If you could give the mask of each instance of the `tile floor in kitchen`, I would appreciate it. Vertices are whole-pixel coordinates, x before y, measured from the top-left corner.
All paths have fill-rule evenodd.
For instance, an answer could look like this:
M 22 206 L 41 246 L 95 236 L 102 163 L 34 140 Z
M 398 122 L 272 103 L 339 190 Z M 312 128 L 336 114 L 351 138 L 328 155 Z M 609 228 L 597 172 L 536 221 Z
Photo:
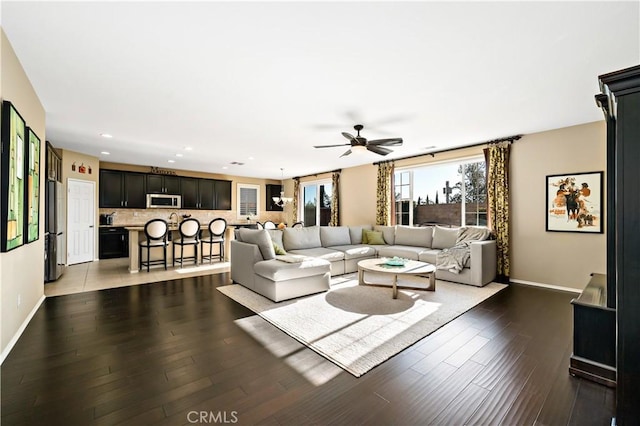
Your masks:
M 149 272 L 143 271 L 131 274 L 128 270 L 129 258 L 119 258 L 117 259 L 107 259 L 68 266 L 58 280 L 45 284 L 45 296 L 49 297 L 132 285 L 176 279 L 207 274 L 229 272 L 230 262 L 217 262 L 194 265 L 187 264 L 182 268 L 174 268 L 170 267 L 165 271 L 162 266 L 153 268 Z

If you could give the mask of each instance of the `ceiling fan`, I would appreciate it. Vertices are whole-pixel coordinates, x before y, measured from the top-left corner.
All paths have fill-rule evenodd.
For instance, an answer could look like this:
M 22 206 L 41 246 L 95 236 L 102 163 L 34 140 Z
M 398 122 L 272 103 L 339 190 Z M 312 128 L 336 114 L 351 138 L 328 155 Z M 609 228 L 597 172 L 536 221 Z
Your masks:
M 314 146 L 314 148 L 327 148 L 350 145 L 352 147 L 340 156 L 342 157 L 349 155 L 353 152 L 363 152 L 366 150 L 373 152 L 380 155 L 386 155 L 394 151 L 384 147 L 387 146 L 400 146 L 403 142 L 402 138 L 378 139 L 369 141 L 365 138 L 359 135 L 364 126 L 360 124 L 358 124 L 353 127 L 357 132 L 357 136 L 354 136 L 346 132 L 342 132 L 343 136 L 351 142 L 346 144 L 330 145 Z

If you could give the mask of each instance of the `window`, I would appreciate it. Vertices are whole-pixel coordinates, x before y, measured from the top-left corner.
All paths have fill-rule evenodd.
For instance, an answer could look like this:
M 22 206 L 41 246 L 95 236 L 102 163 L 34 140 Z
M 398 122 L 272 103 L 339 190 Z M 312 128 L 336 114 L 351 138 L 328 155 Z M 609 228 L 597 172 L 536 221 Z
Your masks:
M 437 224 L 458 226 L 471 225 L 487 225 L 486 204 L 486 169 L 484 159 L 477 157 L 471 159 L 461 160 L 426 166 L 415 166 L 411 168 L 397 170 L 394 175 L 395 182 L 396 208 L 396 223 L 408 225 L 420 225 Z
M 237 195 L 238 204 L 237 206 L 238 218 L 255 218 L 259 213 L 260 185 L 241 184 L 237 184 L 237 189 L 238 197 Z
M 301 210 L 301 216 L 305 226 L 322 225 L 328 225 L 331 218 L 332 181 L 328 180 L 326 181 L 318 181 L 301 184 L 302 205 L 300 206 Z

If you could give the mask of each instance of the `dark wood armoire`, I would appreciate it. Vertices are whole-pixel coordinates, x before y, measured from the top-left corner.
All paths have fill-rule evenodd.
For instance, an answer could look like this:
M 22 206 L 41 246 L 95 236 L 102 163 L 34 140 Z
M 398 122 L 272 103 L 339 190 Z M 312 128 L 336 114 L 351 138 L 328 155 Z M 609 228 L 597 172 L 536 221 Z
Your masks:
M 640 65 L 599 76 L 601 92 L 595 99 L 604 111 L 607 123 L 607 269 L 606 279 L 608 304 L 616 311 L 616 425 L 636 425 L 640 417 L 640 191 Z

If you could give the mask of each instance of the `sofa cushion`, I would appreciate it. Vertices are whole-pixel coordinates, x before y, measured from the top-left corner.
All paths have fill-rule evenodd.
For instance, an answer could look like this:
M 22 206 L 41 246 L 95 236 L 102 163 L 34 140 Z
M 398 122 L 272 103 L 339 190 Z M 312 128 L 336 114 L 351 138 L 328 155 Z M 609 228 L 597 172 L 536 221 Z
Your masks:
M 295 250 L 289 250 L 288 254 L 302 255 L 317 258 L 325 259 L 331 262 L 344 260 L 344 252 L 338 250 L 334 250 L 322 247 L 315 248 Z
M 368 257 L 375 257 L 377 253 L 376 249 L 370 246 L 364 245 L 346 245 L 342 246 L 332 246 L 331 249 L 340 251 L 344 253 L 344 260 L 363 258 Z
M 323 247 L 327 247 L 341 245 L 347 245 L 351 244 L 351 239 L 348 227 L 344 226 L 320 226 L 320 236 L 321 242 Z
M 419 254 L 419 256 L 418 260 L 424 262 L 428 263 L 433 264 L 435 265 L 437 260 L 437 255 L 442 251 L 438 249 L 427 249 Z
M 272 241 L 276 244 L 281 247 L 284 247 L 283 240 L 283 231 L 278 229 L 269 229 L 267 231 L 271 237 Z
M 396 256 L 400 257 L 414 260 L 418 260 L 420 254 L 427 249 L 420 247 L 411 246 L 395 245 L 386 245 L 378 248 L 378 257 L 392 257 Z
M 367 243 L 365 244 L 376 245 L 385 245 L 386 243 L 382 231 L 364 231 L 364 235 L 363 240 Z
M 242 242 L 253 244 L 257 245 L 261 253 L 264 260 L 268 260 L 275 259 L 275 251 L 269 234 L 266 230 L 262 230 L 242 228 L 238 230 L 238 234 L 239 234 Z
M 320 227 L 316 226 L 309 226 L 311 227 L 289 228 L 285 228 L 283 232 L 283 237 L 284 249 L 287 251 L 321 247 L 320 231 Z
M 422 247 L 430 248 L 432 243 L 433 227 L 414 227 L 398 225 L 396 228 L 394 244 L 400 245 Z
M 360 226 L 350 226 L 349 229 L 350 237 L 351 239 L 350 244 L 367 244 L 362 240 L 363 236 L 363 231 L 366 230 L 372 230 L 373 228 L 372 226 L 368 225 L 362 225 Z
M 292 263 L 284 262 L 276 259 L 258 262 L 254 264 L 254 272 L 263 277 L 273 281 L 281 281 L 299 278 L 303 278 L 318 275 L 322 275 L 330 272 L 330 263 L 325 260 L 317 258 L 306 258 L 302 262 Z
M 433 241 L 431 247 L 435 249 L 440 249 L 451 248 L 456 244 L 459 228 L 448 228 L 437 226 L 434 227 L 433 234 Z
M 383 234 L 384 239 L 386 243 L 387 244 L 391 245 L 395 244 L 395 226 L 391 226 L 375 225 L 374 228 L 375 231 L 381 231 Z

